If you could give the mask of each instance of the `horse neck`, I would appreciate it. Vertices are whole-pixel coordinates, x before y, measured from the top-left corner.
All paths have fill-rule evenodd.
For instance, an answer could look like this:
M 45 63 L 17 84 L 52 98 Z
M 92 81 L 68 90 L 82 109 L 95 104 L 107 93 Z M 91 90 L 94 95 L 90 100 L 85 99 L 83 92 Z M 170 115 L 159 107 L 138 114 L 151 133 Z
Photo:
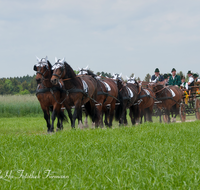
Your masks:
M 78 88 L 82 88 L 81 84 L 81 80 L 80 77 L 77 77 L 69 78 L 65 72 L 65 74 L 63 79 L 64 83 L 65 89 Z
M 117 82 L 117 86 L 120 91 L 123 87 L 123 86 L 122 82 L 118 80 Z
M 52 75 L 50 69 L 48 72 L 48 76 L 42 80 L 42 84 L 46 87 L 49 88 L 53 87 L 53 83 L 52 85 L 51 80 Z

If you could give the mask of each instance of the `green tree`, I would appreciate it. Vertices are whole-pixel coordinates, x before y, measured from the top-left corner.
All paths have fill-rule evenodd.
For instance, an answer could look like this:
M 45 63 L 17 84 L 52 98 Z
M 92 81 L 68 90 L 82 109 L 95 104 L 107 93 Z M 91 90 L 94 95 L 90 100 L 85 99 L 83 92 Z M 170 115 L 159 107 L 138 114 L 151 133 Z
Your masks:
M 149 73 L 145 76 L 144 81 L 149 82 L 150 78 L 151 80 L 151 75 Z

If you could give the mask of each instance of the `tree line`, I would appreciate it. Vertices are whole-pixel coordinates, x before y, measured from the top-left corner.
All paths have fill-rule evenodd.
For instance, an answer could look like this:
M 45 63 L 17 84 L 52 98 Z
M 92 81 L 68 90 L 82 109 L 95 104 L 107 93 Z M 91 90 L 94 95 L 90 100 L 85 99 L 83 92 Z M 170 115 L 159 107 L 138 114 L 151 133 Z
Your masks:
M 36 80 L 35 79 L 36 75 L 31 76 L 27 75 L 26 76 L 20 77 L 1 78 L 0 81 L 0 95 L 8 95 L 6 94 L 16 95 L 33 94 L 36 92 L 37 84 Z M 111 73 L 103 72 L 103 71 L 101 72 L 97 72 L 96 74 L 104 77 L 108 77 L 110 78 L 112 77 Z M 149 82 L 149 79 L 151 79 L 151 75 L 148 73 L 145 77 L 143 81 Z M 178 75 L 183 76 L 184 76 L 183 72 L 181 70 L 178 74 L 177 72 Z M 141 80 L 138 76 L 136 79 L 137 81 L 141 81 Z M 133 73 L 128 77 L 133 77 L 134 75 L 134 73 Z M 75 73 L 78 73 L 76 70 Z M 187 77 L 186 75 L 186 79 L 187 81 Z M 125 79 L 124 79 L 125 81 L 127 80 Z

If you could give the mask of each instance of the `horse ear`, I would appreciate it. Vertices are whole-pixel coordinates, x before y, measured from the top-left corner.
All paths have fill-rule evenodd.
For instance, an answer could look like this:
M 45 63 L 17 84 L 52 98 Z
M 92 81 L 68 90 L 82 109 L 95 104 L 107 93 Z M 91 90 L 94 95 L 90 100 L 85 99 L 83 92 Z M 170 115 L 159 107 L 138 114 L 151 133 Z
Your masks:
M 37 61 L 40 62 L 41 59 L 36 56 Z
M 55 63 L 59 62 L 58 61 L 57 57 L 55 57 Z
M 86 68 L 83 69 L 86 70 L 88 69 L 88 64 Z
M 47 64 L 48 57 L 46 55 L 45 60 Z
M 36 71 L 37 71 L 37 69 L 36 65 L 34 65 L 33 70 Z
M 64 57 L 62 60 L 59 61 L 64 64 L 65 60 L 65 59 Z
M 122 75 L 122 73 L 120 73 L 119 77 L 123 76 Z

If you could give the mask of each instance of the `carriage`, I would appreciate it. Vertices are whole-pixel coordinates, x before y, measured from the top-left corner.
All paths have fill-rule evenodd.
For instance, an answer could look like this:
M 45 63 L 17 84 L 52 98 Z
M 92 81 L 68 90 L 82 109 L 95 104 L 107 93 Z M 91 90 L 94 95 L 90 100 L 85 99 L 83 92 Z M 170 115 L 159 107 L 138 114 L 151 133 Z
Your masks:
M 194 86 L 192 86 L 190 90 L 184 90 L 182 101 L 182 103 L 180 105 L 179 112 L 181 120 L 182 121 L 184 122 L 186 119 L 186 115 L 188 116 L 195 115 L 198 120 L 200 119 L 200 98 L 199 100 L 200 94 L 200 82 L 196 82 L 195 81 Z
M 195 81 L 194 86 L 192 86 L 190 90 L 181 89 L 183 92 L 181 102 L 179 105 L 179 113 L 181 121 L 184 122 L 186 121 L 186 116 L 196 116 L 196 119 L 200 120 L 200 82 L 196 82 Z M 162 115 L 163 121 L 166 122 L 167 122 L 166 117 L 165 110 L 164 108 L 160 110 L 159 110 L 157 106 L 161 103 L 162 103 L 162 100 L 159 100 L 159 99 L 154 102 L 153 116 L 157 116 L 155 117 Z M 142 86 L 145 88 L 149 83 L 150 82 L 142 82 Z

